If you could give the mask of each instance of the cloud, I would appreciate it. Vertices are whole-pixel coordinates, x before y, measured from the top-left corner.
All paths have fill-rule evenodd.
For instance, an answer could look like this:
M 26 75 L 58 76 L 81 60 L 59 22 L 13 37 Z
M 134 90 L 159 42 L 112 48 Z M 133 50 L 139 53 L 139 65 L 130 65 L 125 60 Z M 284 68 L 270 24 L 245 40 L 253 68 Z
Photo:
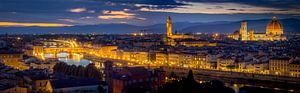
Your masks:
M 126 11 L 111 11 L 105 10 L 104 9 L 103 14 L 110 15 L 121 15 L 130 16 L 134 16 L 135 14 L 124 12 Z
M 106 20 L 113 19 L 130 19 L 135 18 L 135 14 L 124 12 L 126 11 L 113 11 L 105 10 L 101 13 L 103 13 L 103 15 L 97 17 L 100 19 L 104 19 Z
M 299 0 L 179 0 L 185 2 L 203 3 L 236 3 L 249 5 L 254 6 L 266 7 L 273 8 L 278 8 L 293 9 L 298 8 L 299 10 L 300 2 Z
M 141 25 L 150 25 L 163 22 L 162 19 L 165 19 L 165 16 L 169 15 L 173 17 L 178 21 L 198 22 L 217 21 L 221 21 L 225 20 L 229 21 L 236 20 L 244 20 L 256 18 L 259 19 L 268 18 L 274 15 L 281 16 L 281 18 L 295 18 L 300 19 L 298 15 L 300 15 L 297 11 L 299 11 L 300 7 L 300 0 L 0 0 L 0 21 L 7 22 L 32 22 L 41 23 L 45 22 L 50 23 L 63 23 L 75 25 L 98 24 L 113 23 L 117 23 L 121 21 L 128 22 L 128 24 Z M 114 13 L 108 14 L 103 14 L 102 10 L 123 11 L 123 13 L 115 14 Z
M 0 27 L 28 27 L 32 26 L 45 27 L 58 27 L 67 26 L 71 26 L 73 25 L 66 24 L 52 23 L 27 23 L 13 22 L 0 22 Z
M 180 2 L 177 1 L 179 0 L 104 0 L 102 1 L 107 1 L 106 4 L 111 5 L 117 5 L 117 3 L 118 3 L 125 4 L 123 3 L 132 4 L 141 4 L 156 5 L 184 5 Z
M 235 3 L 199 3 L 185 2 L 186 5 L 180 7 L 174 8 L 165 9 L 147 8 L 144 7 L 139 9 L 140 11 L 157 12 L 164 12 L 183 13 L 194 13 L 211 14 L 244 14 L 271 14 L 300 14 L 300 9 L 288 9 L 290 10 L 281 9 L 266 7 L 254 6 L 245 4 Z
M 142 20 L 146 20 L 146 18 L 137 18 L 135 19 Z
M 124 11 L 129 11 L 131 10 L 126 8 L 124 9 L 122 10 Z
M 85 8 L 73 8 L 75 9 L 70 9 L 67 11 L 71 12 L 78 13 L 87 11 L 87 9 Z
M 117 4 L 109 1 L 105 3 L 105 5 L 112 6 L 116 6 Z
M 95 17 L 87 16 L 85 17 L 78 18 L 81 19 L 90 19 Z
M 88 13 L 95 13 L 97 11 L 91 10 L 89 10 Z

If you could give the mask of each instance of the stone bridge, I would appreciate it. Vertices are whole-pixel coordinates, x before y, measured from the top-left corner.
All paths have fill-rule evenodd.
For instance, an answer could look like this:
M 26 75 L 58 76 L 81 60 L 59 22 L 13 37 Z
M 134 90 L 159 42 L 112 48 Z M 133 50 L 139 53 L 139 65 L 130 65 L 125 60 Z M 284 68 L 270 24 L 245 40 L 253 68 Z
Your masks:
M 46 40 L 44 41 L 40 41 L 43 42 L 39 45 L 34 45 L 33 48 L 33 52 L 34 56 L 36 56 L 40 58 L 44 59 L 45 54 L 51 54 L 56 55 L 53 57 L 56 57 L 57 54 L 62 53 L 67 53 L 71 55 L 75 53 L 76 54 L 81 54 L 85 52 L 83 47 L 78 46 L 78 45 L 75 41 L 69 40 L 70 41 L 66 40 Z

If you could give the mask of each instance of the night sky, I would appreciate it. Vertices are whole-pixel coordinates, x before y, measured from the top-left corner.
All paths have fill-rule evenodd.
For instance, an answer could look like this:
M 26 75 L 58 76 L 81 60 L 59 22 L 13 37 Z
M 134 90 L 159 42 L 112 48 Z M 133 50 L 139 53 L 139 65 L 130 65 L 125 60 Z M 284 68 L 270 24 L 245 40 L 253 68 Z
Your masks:
M 59 26 L 86 25 L 118 23 L 122 23 L 142 26 L 156 24 L 165 22 L 167 16 L 172 16 L 174 22 L 203 22 L 226 21 L 254 20 L 257 19 L 269 19 L 275 15 L 282 19 L 287 18 L 295 18 L 300 19 L 300 0 L 0 0 L 0 26 L 48 26 L 52 27 Z

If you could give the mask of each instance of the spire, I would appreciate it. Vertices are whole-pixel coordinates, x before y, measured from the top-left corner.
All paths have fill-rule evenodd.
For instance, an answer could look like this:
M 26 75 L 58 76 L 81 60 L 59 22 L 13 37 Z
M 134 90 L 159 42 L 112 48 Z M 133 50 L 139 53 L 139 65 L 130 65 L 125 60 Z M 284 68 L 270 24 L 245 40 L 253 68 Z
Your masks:
M 171 20 L 171 18 L 172 17 L 168 16 L 167 20 Z

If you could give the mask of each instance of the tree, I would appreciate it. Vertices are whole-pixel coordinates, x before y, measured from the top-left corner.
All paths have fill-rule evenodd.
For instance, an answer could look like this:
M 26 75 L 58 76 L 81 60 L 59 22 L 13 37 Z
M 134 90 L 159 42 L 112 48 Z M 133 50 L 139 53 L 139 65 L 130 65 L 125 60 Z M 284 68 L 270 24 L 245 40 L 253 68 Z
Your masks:
M 89 64 L 89 65 L 85 67 L 72 65 L 71 66 L 66 64 L 67 63 L 59 62 L 61 63 L 57 63 L 54 67 L 54 72 L 57 73 L 61 73 L 67 75 L 80 77 L 89 78 L 94 78 L 101 79 L 101 75 L 102 76 L 100 72 L 95 66 L 94 64 Z
M 195 81 L 194 78 L 194 76 L 192 70 L 189 70 L 187 78 L 187 80 L 191 81 Z
M 181 78 L 183 79 L 178 81 L 176 80 L 169 82 L 168 82 L 158 89 L 158 93 L 235 93 L 234 90 L 223 85 L 225 84 L 220 81 L 216 80 L 214 80 L 209 82 L 203 83 L 201 83 L 201 84 L 195 81 L 192 70 L 190 70 L 186 78 Z
M 169 76 L 169 79 L 170 77 L 173 81 L 174 79 L 177 80 L 178 78 L 178 77 L 175 72 L 172 71 Z

